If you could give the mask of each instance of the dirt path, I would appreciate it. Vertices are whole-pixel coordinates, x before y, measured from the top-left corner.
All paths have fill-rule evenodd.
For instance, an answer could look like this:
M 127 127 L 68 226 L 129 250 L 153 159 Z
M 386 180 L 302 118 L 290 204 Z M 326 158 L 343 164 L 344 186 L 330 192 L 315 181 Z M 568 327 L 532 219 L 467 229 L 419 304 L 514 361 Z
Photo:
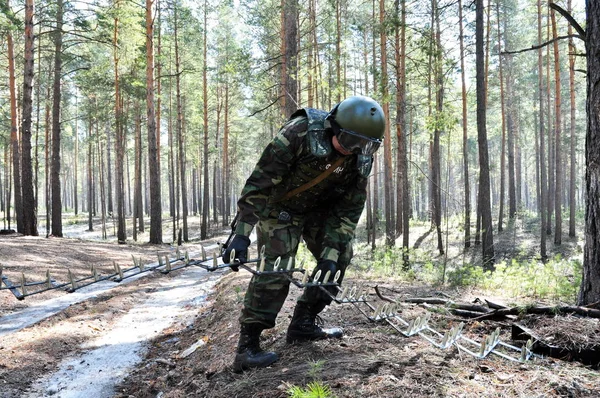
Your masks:
M 114 387 L 144 355 L 148 342 L 173 328 L 187 328 L 204 304 L 208 292 L 222 273 L 208 273 L 200 268 L 192 267 L 165 275 L 155 272 L 126 279 L 120 283 L 105 281 L 80 289 L 70 294 L 61 289 L 31 296 L 20 302 L 7 290 L 0 290 L 0 394 L 1 398 L 54 396 L 59 397 L 110 397 L 115 395 Z M 68 268 L 78 277 L 89 273 L 91 265 L 96 266 L 101 274 L 113 273 L 112 261 L 117 261 L 123 268 L 132 266 L 132 256 L 146 264 L 156 263 L 156 254 L 175 256 L 175 248 L 165 245 L 120 245 L 69 239 L 11 236 L 2 236 L 0 240 L 0 263 L 3 267 L 3 275 L 13 281 L 20 280 L 21 273 L 25 274 L 28 281 L 44 280 L 46 269 L 51 270 L 52 278 L 60 282 L 67 280 Z M 183 245 L 181 252 L 200 253 L 200 244 Z
M 220 275 L 216 274 L 208 274 L 203 270 L 196 268 L 181 272 L 176 278 L 156 280 L 156 287 L 146 294 L 145 298 L 121 317 L 115 325 L 103 335 L 79 345 L 81 352 L 62 360 L 57 371 L 36 381 L 25 397 L 35 398 L 47 395 L 55 395 L 62 398 L 73 397 L 112 397 L 115 393 L 114 388 L 145 355 L 147 342 L 160 335 L 167 328 L 177 324 L 178 327 L 187 327 L 194 320 L 208 293 Z

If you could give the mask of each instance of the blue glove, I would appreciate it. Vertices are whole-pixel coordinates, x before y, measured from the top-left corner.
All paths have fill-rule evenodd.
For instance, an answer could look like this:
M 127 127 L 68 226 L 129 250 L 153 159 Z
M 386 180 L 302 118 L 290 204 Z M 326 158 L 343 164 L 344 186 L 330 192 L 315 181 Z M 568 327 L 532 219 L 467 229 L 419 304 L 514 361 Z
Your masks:
M 241 264 L 247 261 L 247 256 L 248 248 L 250 244 L 250 239 L 243 235 L 236 234 L 231 242 L 223 254 L 223 263 L 229 263 L 235 259 L 230 258 L 232 250 L 235 250 L 235 256 Z M 231 269 L 236 272 L 240 269 L 236 266 L 232 266 Z

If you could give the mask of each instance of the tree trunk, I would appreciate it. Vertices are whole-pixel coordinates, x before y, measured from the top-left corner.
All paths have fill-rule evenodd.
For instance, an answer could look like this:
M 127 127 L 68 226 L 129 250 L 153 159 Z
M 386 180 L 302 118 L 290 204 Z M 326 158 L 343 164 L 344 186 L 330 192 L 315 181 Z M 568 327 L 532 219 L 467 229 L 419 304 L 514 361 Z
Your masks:
M 161 11 L 160 0 L 156 0 L 156 18 L 158 22 L 157 33 L 156 62 L 155 66 L 156 70 L 156 89 L 157 93 L 156 104 L 156 146 L 157 150 L 156 157 L 156 162 L 160 175 L 161 165 L 161 101 L 162 99 L 161 94 L 162 90 L 161 81 L 162 66 L 161 39 Z
M 463 153 L 463 170 L 464 188 L 465 208 L 464 231 L 465 229 L 464 242 L 464 247 L 467 248 L 471 246 L 470 227 L 470 217 L 471 213 L 470 192 L 469 173 L 468 150 L 467 105 L 467 97 L 464 55 L 464 39 L 462 5 L 462 0 L 458 0 L 459 16 L 459 34 L 460 54 L 462 105 Z
M 389 122 L 387 122 L 385 127 L 384 144 L 384 170 L 385 182 L 384 186 L 385 200 L 386 234 L 386 245 L 393 246 L 395 238 L 395 228 L 393 202 L 393 174 L 391 130 L 390 132 Z M 387 35 L 385 29 L 382 29 L 380 34 L 381 74 L 381 94 L 383 109 L 386 121 L 390 120 L 389 119 L 388 84 L 387 61 Z M 385 24 L 385 0 L 380 0 L 379 7 L 379 20 L 381 24 Z
M 539 99 L 538 103 L 539 109 L 539 147 L 540 151 L 539 155 L 540 163 L 540 207 L 539 211 L 540 217 L 540 255 L 543 261 L 547 259 L 546 248 L 546 215 L 547 179 L 545 157 L 545 131 L 544 127 L 545 123 L 544 106 L 543 97 L 544 99 L 543 86 L 543 48 L 538 48 L 538 89 Z M 538 21 L 538 42 L 542 43 L 542 13 L 541 0 L 537 0 Z
M 503 57 L 501 54 L 502 47 L 501 42 L 502 36 L 500 28 L 500 22 L 501 18 L 500 13 L 500 5 L 498 1 L 496 4 L 497 17 L 498 49 L 499 56 L 498 57 L 499 67 L 498 65 L 499 73 L 500 97 L 501 119 L 501 128 L 502 134 L 500 160 L 500 193 L 499 208 L 498 231 L 502 233 L 503 229 L 504 207 L 505 202 L 506 160 L 506 115 L 504 83 Z
M 586 30 L 587 86 L 587 101 L 586 105 L 587 115 L 586 146 L 586 199 L 585 238 L 583 276 L 578 302 L 579 305 L 586 305 L 600 301 L 600 203 L 598 199 L 600 195 L 600 50 L 599 44 L 600 40 L 600 0 L 587 0 L 586 5 L 587 24 Z
M 50 105 L 50 101 L 46 101 L 45 108 L 45 180 L 45 192 L 46 224 L 46 237 L 50 236 L 50 223 L 51 210 L 50 201 L 51 197 L 50 190 L 50 163 L 51 165 L 50 156 L 52 143 L 51 138 L 51 130 L 50 116 L 51 112 Z M 48 85 L 46 93 L 47 98 L 50 98 L 50 86 Z
M 297 0 L 281 0 L 281 31 L 280 35 L 281 41 L 281 53 L 282 57 L 281 68 L 281 106 L 283 118 L 287 120 L 298 107 L 296 71 L 297 71 L 297 38 L 298 28 L 297 24 L 298 14 L 298 5 Z
M 208 235 L 209 196 L 209 185 L 208 154 L 209 150 L 208 141 L 208 99 L 207 66 L 206 56 L 207 54 L 207 47 L 206 43 L 207 35 L 207 17 L 208 9 L 207 0 L 204 0 L 204 18 L 203 65 L 203 164 L 204 182 L 202 204 L 201 239 L 207 239 Z
M 228 225 L 230 216 L 231 202 L 230 188 L 231 182 L 231 166 L 229 160 L 229 140 L 230 136 L 229 125 L 229 114 L 230 110 L 229 99 L 229 79 L 226 75 L 225 88 L 224 122 L 223 130 L 224 132 L 223 141 L 223 178 L 222 182 L 223 190 L 223 205 L 224 203 L 223 219 Z
M 184 150 L 183 113 L 181 93 L 180 82 L 180 61 L 179 54 L 178 31 L 177 9 L 177 5 L 174 5 L 174 35 L 175 55 L 176 77 L 176 91 L 177 113 L 176 126 L 178 139 L 179 155 L 180 181 L 181 188 L 183 235 L 183 240 L 188 243 L 189 240 L 187 219 L 188 213 L 187 189 L 185 151 Z
M 114 21 L 113 44 L 113 54 L 115 87 L 115 151 L 116 155 L 115 164 L 115 194 L 117 210 L 117 241 L 123 244 L 126 240 L 125 203 L 124 180 L 125 140 L 123 136 L 124 132 L 122 125 L 122 115 L 119 68 L 119 55 L 118 51 L 119 37 L 119 19 L 115 17 Z
M 35 213 L 36 205 L 33 184 L 33 177 L 31 151 L 31 147 L 33 103 L 32 96 L 33 92 L 34 58 L 34 41 L 33 24 L 34 0 L 26 0 L 25 5 L 25 57 L 23 91 L 23 100 L 21 139 L 22 145 L 21 152 L 22 156 L 21 160 L 23 215 L 22 219 L 23 223 L 23 234 L 37 236 L 37 217 Z
M 88 205 L 88 231 L 93 231 L 93 174 L 92 157 L 93 153 L 92 148 L 92 143 L 93 121 L 92 117 L 91 112 L 88 118 L 88 138 L 87 169 L 87 183 L 88 193 L 87 197 Z
M 480 170 L 480 181 L 479 185 L 481 214 L 482 220 L 482 250 L 484 263 L 484 267 L 488 269 L 493 268 L 494 254 L 494 249 L 491 210 L 490 195 L 489 161 L 486 124 L 486 108 L 485 103 L 486 93 L 484 85 L 484 46 L 483 25 L 484 21 L 483 14 L 483 0 L 476 0 L 476 63 L 477 119 L 478 139 Z
M 400 0 L 396 0 L 396 17 L 400 23 L 396 27 L 395 33 L 396 41 L 396 64 L 397 69 L 396 73 L 397 77 L 397 108 L 396 131 L 398 145 L 397 164 L 397 220 L 396 231 L 403 233 L 403 267 L 408 269 L 409 229 L 409 210 L 410 204 L 409 191 L 407 151 L 406 116 L 406 70 L 405 63 L 406 41 L 406 29 L 405 25 L 406 17 L 406 1 L 402 0 L 402 4 L 400 7 Z
M 575 61 L 576 49 L 574 43 L 573 38 L 569 38 L 569 81 L 570 103 L 570 162 L 569 207 L 569 237 L 575 237 L 576 199 L 575 201 L 576 183 L 577 176 L 576 173 L 575 149 L 576 147 L 576 114 L 575 91 Z M 568 34 L 572 36 L 573 30 L 572 25 L 568 24 Z M 571 0 L 568 0 L 568 12 L 571 13 Z
M 515 164 L 515 138 L 517 127 L 515 121 L 515 115 L 519 113 L 515 105 L 513 85 L 514 80 L 512 64 L 512 59 L 510 55 L 507 58 L 507 76 L 506 80 L 507 108 L 506 116 L 507 134 L 508 175 L 509 212 L 508 213 L 509 219 L 514 220 L 517 210 L 517 199 L 518 191 L 516 181 L 519 174 Z
M 153 42 L 154 22 L 152 12 L 152 0 L 146 0 L 146 91 L 147 113 L 148 155 L 150 199 L 150 222 L 149 243 L 159 244 L 162 243 L 162 215 L 161 192 L 160 170 L 157 160 L 159 156 L 159 143 L 157 142 L 155 105 L 154 100 L 154 53 Z
M 60 118 L 61 94 L 62 56 L 62 46 L 63 6 L 63 0 L 57 0 L 57 16 L 56 29 L 54 33 L 54 42 L 55 46 L 54 61 L 53 103 L 52 112 L 52 144 L 51 182 L 52 200 L 52 235 L 56 237 L 62 237 L 62 208 L 60 178 L 60 168 L 61 164 L 60 155 L 60 138 L 61 133 Z
M 17 230 L 20 234 L 24 232 L 24 220 L 21 178 L 21 160 L 18 129 L 17 102 L 16 83 L 14 57 L 14 47 L 12 35 L 9 31 L 7 35 L 7 49 L 9 76 L 10 107 L 11 119 L 11 126 L 10 139 L 12 150 L 12 163 L 13 173 L 14 195 L 14 205 L 16 217 Z M 10 194 L 7 201 L 7 211 L 9 219 L 9 227 L 10 225 Z M 9 6 L 7 0 L 7 7 Z
M 562 125 L 561 114 L 561 89 L 560 66 L 559 52 L 557 36 L 557 28 L 556 24 L 555 11 L 551 9 L 552 30 L 554 42 L 554 58 L 555 80 L 555 115 L 556 119 L 555 128 L 555 137 L 554 141 L 555 149 L 555 171 L 556 175 L 555 180 L 555 230 L 554 241 L 555 245 L 560 245 L 562 236 L 562 196 L 563 192 L 562 187 L 562 162 L 561 153 L 562 149 L 561 140 Z
M 135 117 L 135 140 L 134 171 L 134 188 L 133 211 L 133 218 L 134 222 L 133 229 L 134 233 L 133 238 L 137 240 L 137 231 L 143 232 L 144 230 L 143 215 L 144 217 L 143 206 L 142 183 L 142 169 L 143 165 L 142 160 L 142 145 L 141 112 L 137 101 L 134 107 Z
M 550 46 L 547 46 L 546 61 L 546 106 L 547 130 L 548 144 L 547 142 L 548 170 L 547 209 L 546 232 L 549 236 L 552 232 L 552 217 L 554 210 L 555 175 L 554 161 L 553 130 L 551 102 L 550 51 Z M 548 14 L 547 33 L 547 39 L 550 40 L 550 17 Z
M 39 143 L 40 135 L 39 133 L 41 121 L 41 82 L 38 80 L 36 87 L 36 124 L 35 163 L 34 170 L 35 174 L 34 181 L 35 213 L 37 217 L 39 206 L 39 176 L 40 172 L 39 161 L 39 150 L 41 146 Z M 41 76 L 42 67 L 41 66 L 41 46 L 38 44 L 37 51 L 37 60 L 38 68 L 37 75 Z M 38 27 L 38 37 L 41 37 L 42 27 L 41 22 Z M 48 169 L 44 169 L 45 174 Z
M 74 174 L 73 179 L 73 189 L 74 211 L 75 215 L 79 214 L 78 213 L 78 175 L 79 153 L 79 114 L 78 116 L 79 107 L 78 96 L 76 96 L 75 125 L 75 130 L 73 134 L 74 144 L 74 159 L 73 170 Z
M 433 220 L 436 230 L 438 248 L 439 254 L 444 254 L 444 249 L 441 228 L 442 213 L 441 192 L 441 161 L 440 138 L 442 132 L 439 123 L 435 122 L 432 150 L 432 177 L 433 188 L 432 192 L 433 214 Z M 443 111 L 444 90 L 443 61 L 443 54 L 441 40 L 441 32 L 439 24 L 439 12 L 437 0 L 432 0 L 432 11 L 435 21 L 434 63 L 435 84 L 437 88 L 435 95 L 436 109 L 436 114 L 434 119 L 438 120 L 442 117 Z

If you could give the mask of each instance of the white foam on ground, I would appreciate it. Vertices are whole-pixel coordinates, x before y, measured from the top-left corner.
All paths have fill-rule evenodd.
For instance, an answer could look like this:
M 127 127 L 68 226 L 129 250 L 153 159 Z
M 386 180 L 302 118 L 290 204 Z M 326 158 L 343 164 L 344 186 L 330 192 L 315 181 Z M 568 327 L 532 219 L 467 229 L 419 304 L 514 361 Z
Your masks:
M 148 293 L 148 298 L 133 308 L 119 320 L 114 329 L 96 340 L 89 341 L 81 347 L 85 351 L 80 355 L 63 360 L 58 371 L 35 382 L 30 390 L 24 397 L 33 398 L 43 397 L 78 398 L 100 398 L 115 396 L 114 386 L 122 381 L 130 369 L 142 359 L 146 349 L 146 342 L 160 334 L 164 329 L 177 322 L 191 323 L 210 290 L 220 276 L 220 272 L 208 274 L 204 269 L 191 268 L 183 271 L 176 277 L 157 280 L 158 285 L 155 291 Z

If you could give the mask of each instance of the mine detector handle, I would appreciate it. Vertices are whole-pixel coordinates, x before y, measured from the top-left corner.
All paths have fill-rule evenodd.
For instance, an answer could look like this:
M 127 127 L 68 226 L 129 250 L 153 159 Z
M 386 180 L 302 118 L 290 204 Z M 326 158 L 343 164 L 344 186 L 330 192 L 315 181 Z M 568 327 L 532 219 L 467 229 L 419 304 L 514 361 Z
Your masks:
M 237 213 L 230 225 L 231 227 L 231 232 L 228 238 L 224 244 L 221 244 L 221 255 L 223 255 L 223 254 L 231 242 L 235 233 L 239 216 L 239 213 Z

